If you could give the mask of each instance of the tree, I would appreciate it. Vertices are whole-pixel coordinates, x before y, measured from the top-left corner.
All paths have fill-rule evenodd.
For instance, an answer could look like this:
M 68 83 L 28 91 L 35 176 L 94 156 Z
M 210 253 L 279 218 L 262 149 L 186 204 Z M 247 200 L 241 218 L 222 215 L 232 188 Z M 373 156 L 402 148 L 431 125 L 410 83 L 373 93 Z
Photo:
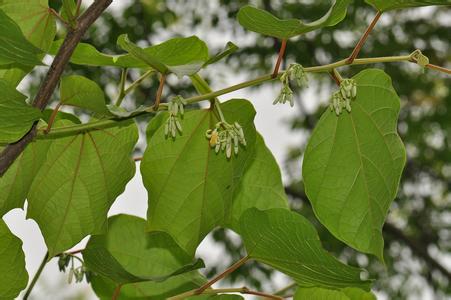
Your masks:
M 395 197 L 405 160 L 404 147 L 395 129 L 401 104 L 389 76 L 381 70 L 366 69 L 349 78 L 337 72 L 340 67 L 378 63 L 405 62 L 448 73 L 448 69 L 431 64 L 419 50 L 393 57 L 356 58 L 381 14 L 406 7 L 448 3 L 444 1 L 407 1 L 399 6 L 390 2 L 367 1 L 379 11 L 348 59 L 311 67 L 293 64 L 280 71 L 285 49 L 290 53 L 291 38 L 324 27 L 337 25 L 345 16 L 350 1 L 337 1 L 325 16 L 315 23 L 303 23 L 296 20 L 281 20 L 262 10 L 248 6 L 241 7 L 237 17 L 243 28 L 280 40 L 280 50 L 275 69 L 270 74 L 214 92 L 198 72 L 237 50 L 232 43 L 216 55 L 210 55 L 204 42 L 195 37 L 172 39 L 158 45 L 142 48 L 131 42 L 138 37 L 121 35 L 117 45 L 129 54 L 114 56 L 101 53 L 91 46 L 79 42 L 90 25 L 108 5 L 109 1 L 97 1 L 82 13 L 80 2 L 64 1 L 60 13 L 44 8 L 40 2 L 32 7 L 39 19 L 23 17 L 13 3 L 6 2 L 0 6 L 3 25 L 8 29 L 3 35 L 5 50 L 1 54 L 5 111 L 2 115 L 1 142 L 5 144 L 0 160 L 3 177 L 0 182 L 3 187 L 2 213 L 23 205 L 25 198 L 29 201 L 28 215 L 39 224 L 49 249 L 48 259 L 58 255 L 61 270 L 69 269 L 69 275 L 78 280 L 89 279 L 100 297 L 136 297 L 136 285 L 149 296 L 182 298 L 199 294 L 219 294 L 233 292 L 264 295 L 249 288 L 211 290 L 209 286 L 249 260 L 254 260 L 286 273 L 299 285 L 295 297 L 343 297 L 361 299 L 371 284 L 359 276 L 360 270 L 343 264 L 323 250 L 314 227 L 298 213 L 289 212 L 286 194 L 309 201 L 317 218 L 334 237 L 320 229 L 327 244 L 335 238 L 360 251 L 384 261 L 382 230 L 388 208 Z M 243 88 L 270 82 L 280 82 L 281 92 L 275 103 L 294 103 L 293 92 L 295 82 L 303 88 L 310 73 L 330 73 L 338 86 L 331 99 L 330 110 L 317 110 L 323 115 L 316 125 L 311 115 L 305 118 L 306 129 L 315 127 L 305 151 L 294 152 L 293 156 L 304 155 L 302 186 L 294 179 L 291 186 L 283 189 L 277 164 L 252 123 L 255 112 L 247 99 L 233 99 L 221 104 L 215 97 Z M 137 139 L 137 128 L 132 118 L 151 117 L 147 131 L 148 145 L 143 157 L 141 170 L 150 201 L 147 221 L 127 216 L 118 216 L 106 220 L 106 212 L 136 170 L 131 158 Z M 205 235 L 217 226 L 231 228 L 242 236 L 247 254 L 229 269 L 208 281 L 196 271 L 202 264 L 194 258 L 195 249 Z M 106 106 L 104 93 L 92 79 L 76 75 L 60 77 L 70 58 L 72 65 L 105 66 L 123 69 L 116 101 Z M 15 87 L 24 75 L 40 62 L 43 53 L 55 54 L 54 61 L 30 108 Z M 120 108 L 123 98 L 151 75 L 159 81 L 154 104 L 129 111 Z M 161 99 L 167 76 L 173 73 L 180 77 L 188 76 L 199 95 Z M 407 243 L 410 248 L 449 280 L 449 272 L 436 261 L 421 244 L 390 223 L 386 223 L 384 230 Z M 75 116 L 59 113 L 59 107 L 70 105 L 91 111 L 92 120 L 82 125 Z M 25 272 L 12 278 L 4 297 L 8 298 L 24 287 Z M 82 251 L 83 258 L 65 251 L 88 234 L 92 236 L 87 248 Z M 59 101 L 52 113 L 41 113 L 59 82 L 61 87 Z M 8 244 L 7 251 L 17 252 L 20 243 L 4 227 L 2 238 Z M 68 28 L 64 41 L 54 41 L 56 17 Z M 5 270 L 23 268 L 23 257 L 13 262 L 5 254 Z M 141 69 L 141 76 L 127 88 L 127 69 Z M 200 110 L 189 106 L 205 100 L 210 101 L 210 109 Z M 430 73 L 438 84 L 442 81 L 437 73 Z M 446 179 L 432 168 L 431 174 Z M 356 74 L 354 67 L 345 74 Z M 81 260 L 81 264 L 74 267 L 74 260 Z M 270 3 L 266 2 L 265 8 L 271 11 Z M 440 279 L 430 281 L 436 284 L 444 281 Z M 120 250 L 126 245 L 129 254 Z M 127 245 L 130 235 L 134 244 Z M 401 87 L 405 80 L 395 83 Z

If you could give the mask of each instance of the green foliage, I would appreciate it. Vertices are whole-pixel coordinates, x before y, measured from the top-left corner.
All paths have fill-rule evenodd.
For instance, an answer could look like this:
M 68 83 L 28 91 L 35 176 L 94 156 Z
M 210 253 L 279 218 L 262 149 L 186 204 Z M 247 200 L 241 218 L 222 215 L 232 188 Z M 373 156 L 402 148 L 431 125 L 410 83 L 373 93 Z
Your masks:
M 249 257 L 269 265 L 293 278 L 299 285 L 318 286 L 329 288 L 342 288 L 351 286 L 358 287 L 368 290 L 371 282 L 360 279 L 360 269 L 348 266 L 340 262 L 322 248 L 318 235 L 315 229 L 305 218 L 298 214 L 284 209 L 272 209 L 261 211 L 251 207 L 242 215 L 240 221 L 240 234 L 243 239 Z
M 25 102 L 26 96 L 20 93 L 5 80 L 0 79 L 0 89 L 2 92 L 0 96 L 0 108 L 2 113 L 0 115 L 0 143 L 11 143 L 20 139 L 23 135 L 29 131 L 35 121 L 39 120 L 41 116 L 41 112 L 37 109 L 32 107 Z
M 352 105 L 352 113 L 344 112 L 338 116 L 329 109 L 324 113 L 314 130 L 305 152 L 303 167 L 303 175 L 306 193 L 318 218 L 335 236 L 349 245 L 363 252 L 374 254 L 383 261 L 383 247 L 382 226 L 391 203 L 396 195 L 399 182 L 406 158 L 405 149 L 397 133 L 397 122 L 400 106 L 399 98 L 393 88 L 390 77 L 380 70 L 370 69 L 361 72 L 353 78 L 357 84 L 357 96 Z
M 335 290 L 316 287 L 311 288 L 307 287 L 299 287 L 296 291 L 293 300 L 302 300 L 306 299 L 313 300 L 322 300 L 326 299 L 331 300 L 377 300 L 374 294 L 370 292 L 367 292 L 357 288 L 346 288 L 339 290 Z
M 138 138 L 136 125 L 132 122 L 126 120 L 114 128 L 68 136 L 53 141 L 47 153 L 48 160 L 42 165 L 33 182 L 28 195 L 29 206 L 27 216 L 34 219 L 38 224 L 42 232 L 51 257 L 73 246 L 87 235 L 99 233 L 105 230 L 107 212 L 117 196 L 122 193 L 127 183 L 135 173 L 135 165 L 130 157 Z
M 364 0 L 369 4 L 373 6 L 377 9 L 382 12 L 392 10 L 412 7 L 416 7 L 436 5 L 451 5 L 451 0 L 427 0 L 425 1 L 407 0 Z
M 78 75 L 69 75 L 71 76 L 66 76 L 61 79 L 60 88 L 60 104 L 69 105 L 87 109 L 100 114 L 105 114 L 109 112 L 106 106 L 104 93 L 100 87 L 93 81 Z
M 326 14 L 316 21 L 309 23 L 304 23 L 303 21 L 296 19 L 279 19 L 267 11 L 250 6 L 245 6 L 241 8 L 237 16 L 239 23 L 246 29 L 265 35 L 275 37 L 281 39 L 286 39 L 328 26 L 334 26 L 345 18 L 348 5 L 352 1 L 348 0 L 336 0 Z
M 5 300 L 16 298 L 22 289 L 26 287 L 28 280 L 28 275 L 25 268 L 25 258 L 22 249 L 22 242 L 10 232 L 3 220 L 0 220 L 0 275 L 0 299 Z
M 83 253 L 86 266 L 97 274 L 109 278 L 118 284 L 130 283 L 148 281 L 163 281 L 172 276 L 191 271 L 195 269 L 203 266 L 202 261 L 193 261 L 192 257 L 182 250 L 169 235 L 163 232 L 145 233 L 146 223 L 144 219 L 126 215 L 119 215 L 109 218 L 108 223 L 108 230 L 106 234 L 91 237 Z

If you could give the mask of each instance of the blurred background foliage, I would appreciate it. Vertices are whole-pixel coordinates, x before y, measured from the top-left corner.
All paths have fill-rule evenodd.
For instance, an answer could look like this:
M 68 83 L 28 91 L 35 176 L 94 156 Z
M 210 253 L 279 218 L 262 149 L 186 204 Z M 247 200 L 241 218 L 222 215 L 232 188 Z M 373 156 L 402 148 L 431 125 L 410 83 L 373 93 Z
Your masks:
M 374 289 L 392 299 L 415 299 L 427 289 L 433 299 L 451 298 L 451 192 L 451 110 L 450 77 L 431 70 L 422 71 L 413 64 L 398 63 L 373 66 L 385 70 L 391 77 L 402 102 L 402 108 L 398 129 L 407 149 L 408 159 L 397 197 L 393 204 L 384 229 L 386 266 L 372 257 L 358 253 L 335 239 L 317 222 L 305 196 L 299 170 L 299 163 L 311 131 L 327 103 L 327 99 L 310 99 L 301 94 L 297 95 L 296 116 L 285 123 L 294 132 L 303 136 L 298 145 L 289 148 L 283 168 L 287 175 L 286 188 L 293 208 L 314 222 L 319 231 L 324 245 L 328 250 L 351 264 L 362 266 L 369 271 L 368 277 L 376 278 Z M 248 78 L 270 72 L 279 48 L 279 41 L 244 31 L 234 19 L 240 6 L 250 3 L 266 9 L 281 17 L 301 18 L 307 21 L 315 20 L 327 10 L 331 1 L 294 1 L 194 0 L 190 1 L 174 0 L 136 0 L 123 2 L 121 10 L 106 12 L 91 29 L 85 41 L 108 53 L 120 53 L 115 41 L 120 33 L 127 33 L 132 41 L 140 41 L 141 45 L 155 44 L 171 37 L 197 34 L 207 42 L 212 53 L 222 48 L 229 38 L 241 48 L 214 68 L 220 69 L 220 75 L 208 71 L 203 73 L 210 82 L 239 73 Z M 381 19 L 360 53 L 360 57 L 404 55 L 418 48 L 435 64 L 449 67 L 451 56 L 449 41 L 451 29 L 451 8 L 441 7 L 389 12 Z M 289 41 L 284 64 L 295 62 L 308 66 L 328 63 L 347 57 L 358 39 L 375 14 L 375 9 L 358 0 L 350 6 L 346 19 L 337 26 L 313 32 Z M 248 263 L 226 279 L 231 283 L 244 283 L 251 288 L 270 287 L 274 272 L 260 265 Z M 116 93 L 121 71 L 111 68 L 89 68 L 71 65 L 66 72 L 83 75 L 101 84 L 112 99 Z M 243 253 L 242 245 L 231 232 L 219 229 L 213 233 L 213 239 L 225 248 L 224 264 L 208 267 L 205 272 L 208 277 L 223 269 L 227 263 L 238 260 Z M 153 102 L 157 85 L 156 77 L 146 81 L 124 101 L 129 108 Z M 314 95 L 327 94 L 337 86 L 326 74 L 310 75 L 310 89 L 315 89 Z M 187 79 L 180 81 L 173 79 L 165 91 L 166 95 L 189 95 L 195 92 Z M 366 66 L 355 66 L 342 69 L 342 75 L 350 77 Z M 36 89 L 43 75 L 37 71 L 32 77 L 31 91 Z M 130 83 L 140 75 L 132 70 L 128 74 Z M 61 1 L 50 1 L 57 10 Z M 311 110 L 311 102 L 320 103 Z M 272 99 L 260 99 L 257 101 L 272 101 Z

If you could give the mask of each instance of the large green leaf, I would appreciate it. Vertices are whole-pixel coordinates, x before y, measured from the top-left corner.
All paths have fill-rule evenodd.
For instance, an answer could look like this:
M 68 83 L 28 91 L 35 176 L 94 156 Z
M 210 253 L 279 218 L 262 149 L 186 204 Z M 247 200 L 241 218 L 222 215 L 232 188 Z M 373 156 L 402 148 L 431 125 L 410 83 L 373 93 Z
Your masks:
M 397 133 L 397 120 L 400 107 L 400 100 L 392 86 L 390 77 L 381 70 L 369 69 L 361 72 L 354 77 L 357 84 L 357 98 L 352 104 L 352 112 L 339 115 L 327 110 L 322 116 L 313 132 L 305 152 L 303 167 L 303 175 L 306 194 L 311 202 L 316 216 L 336 237 L 360 251 L 373 254 L 383 261 L 383 245 L 382 228 L 390 205 L 396 195 L 399 182 L 405 162 L 405 149 Z
M 133 121 L 119 123 L 115 128 L 87 132 L 54 140 L 47 153 L 47 159 L 40 169 L 33 182 L 28 197 L 29 204 L 28 211 L 28 217 L 33 218 L 38 224 L 44 236 L 51 257 L 66 250 L 76 244 L 87 235 L 101 232 L 106 224 L 106 218 L 108 210 L 117 196 L 122 193 L 128 181 L 133 177 L 135 170 L 135 163 L 131 160 L 131 155 L 138 138 L 137 128 Z
M 2 91 L 0 95 L 0 143 L 11 143 L 16 141 L 23 137 L 30 129 L 35 121 L 39 120 L 41 113 L 38 109 L 32 107 L 25 102 L 26 97 L 20 93 L 6 81 L 0 79 L 0 90 Z
M 183 135 L 174 140 L 165 138 L 164 131 L 164 126 L 152 129 L 153 136 L 149 140 L 141 166 L 143 180 L 149 195 L 149 205 L 148 214 L 149 230 L 166 231 L 177 240 L 180 245 L 190 253 L 194 253 L 195 249 L 205 236 L 215 227 L 223 223 L 226 215 L 230 214 L 234 191 L 237 187 L 244 170 L 244 164 L 252 151 L 256 135 L 253 120 L 255 112 L 251 104 L 247 100 L 235 99 L 221 105 L 225 118 L 231 122 L 236 121 L 243 127 L 248 146 L 240 149 L 238 156 L 234 156 L 228 161 L 223 153 L 216 154 L 210 147 L 205 135 L 207 129 L 213 128 L 218 121 L 217 117 L 212 110 L 199 110 L 186 112 L 182 121 Z
M 67 105 L 76 106 L 81 108 L 85 108 L 97 113 L 104 114 L 109 112 L 106 106 L 104 93 L 100 87 L 93 81 L 82 76 L 76 75 L 69 75 L 71 76 L 66 76 L 61 79 L 60 88 L 60 103 Z
M 429 6 L 436 5 L 451 5 L 451 0 L 427 0 L 423 1 L 409 0 L 364 0 L 369 4 L 373 6 L 378 10 L 383 12 L 384 11 L 413 7 Z
M 18 24 L 25 37 L 35 46 L 45 51 L 47 51 L 54 39 L 56 32 L 56 27 L 55 16 L 50 11 L 48 5 L 48 0 L 0 0 L 0 9 L 2 10 Z
M 41 63 L 40 59 L 37 58 L 41 51 L 28 41 L 24 36 L 19 26 L 0 8 L 0 65 L 15 63 L 19 63 L 25 65 L 35 66 Z
M 209 58 L 208 49 L 205 43 L 195 36 L 184 38 L 174 38 L 157 45 L 145 49 L 141 48 L 129 41 L 126 35 L 121 35 L 118 39 L 118 45 L 140 61 L 162 73 L 166 73 L 170 72 L 174 73 L 178 76 L 191 75 L 198 72 Z
M 280 169 L 271 152 L 266 146 L 262 137 L 258 133 L 254 149 L 255 152 L 253 156 L 248 156 L 245 165 L 245 174 L 241 179 L 239 187 L 235 191 L 235 195 L 233 201 L 232 211 L 228 217 L 227 226 L 239 232 L 239 221 L 242 214 L 249 208 L 255 207 L 259 209 L 280 208 L 288 208 L 288 203 L 282 182 Z
M 197 288 L 198 288 L 208 281 L 196 271 L 192 271 L 190 272 L 171 277 L 162 282 L 155 282 L 151 281 L 147 282 L 142 282 L 127 284 L 123 285 L 118 300 L 142 300 L 146 299 L 159 300 L 165 300 L 169 297 Z M 117 284 L 113 281 L 105 277 L 96 275 L 92 278 L 91 285 L 97 296 L 102 300 L 107 300 L 111 299 Z
M 318 235 L 314 227 L 305 218 L 298 214 L 285 209 L 272 209 L 261 211 L 255 208 L 250 208 L 242 216 L 240 222 L 240 233 L 250 258 L 269 265 L 293 278 L 301 286 L 319 286 L 327 288 L 334 288 L 357 287 L 368 290 L 371 283 L 360 279 L 360 269 L 348 266 L 340 262 L 322 248 Z
M 22 247 L 22 241 L 12 234 L 4 221 L 0 219 L 0 295 L 0 299 L 5 300 L 15 299 L 22 289 L 26 287 L 28 280 L 28 275 L 25 268 L 25 259 Z
M 323 299 L 332 300 L 377 300 L 374 294 L 370 292 L 367 292 L 358 288 L 347 288 L 339 290 L 321 288 L 317 287 L 311 287 L 313 288 L 305 287 L 299 287 L 296 292 L 293 299 L 296 300 L 303 300 L 307 299 L 312 300 L 325 300 Z
M 237 16 L 239 23 L 246 29 L 265 35 L 282 39 L 286 39 L 312 31 L 321 28 L 335 25 L 340 22 L 345 18 L 348 6 L 351 0 L 334 0 L 332 6 L 322 18 L 310 23 L 304 23 L 303 21 L 296 19 L 279 19 L 267 11 L 250 6 L 245 6 L 240 9 Z
M 166 233 L 162 232 L 146 232 L 147 221 L 137 217 L 126 215 L 117 215 L 108 219 L 108 230 L 106 234 L 92 236 L 83 252 L 83 256 L 87 267 L 95 273 L 109 278 L 117 284 L 121 284 L 148 281 L 163 281 L 172 276 L 188 272 L 203 266 L 202 261 L 193 261 L 192 257 L 179 247 L 175 241 Z

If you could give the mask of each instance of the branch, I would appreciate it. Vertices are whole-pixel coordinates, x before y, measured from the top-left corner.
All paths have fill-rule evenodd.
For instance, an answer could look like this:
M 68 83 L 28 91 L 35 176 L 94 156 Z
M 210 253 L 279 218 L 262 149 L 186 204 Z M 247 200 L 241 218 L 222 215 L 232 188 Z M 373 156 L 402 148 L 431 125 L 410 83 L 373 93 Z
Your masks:
M 443 275 L 447 277 L 448 281 L 451 281 L 451 272 L 442 265 L 432 257 L 430 255 L 427 250 L 427 245 L 424 245 L 413 238 L 408 236 L 394 225 L 387 222 L 384 224 L 383 231 L 385 234 L 389 234 L 404 242 L 413 252 L 417 256 L 423 259 L 423 260 L 434 268 L 440 271 Z M 297 190 L 290 187 L 285 187 L 286 194 L 292 197 L 297 198 L 307 204 L 311 203 L 307 199 L 306 195 L 302 192 Z
M 65 68 L 68 63 L 73 52 L 87 30 L 90 26 L 112 2 L 112 0 L 97 0 L 86 10 L 84 14 L 79 17 L 76 27 L 69 30 L 63 43 L 53 61 L 42 84 L 39 89 L 33 103 L 33 107 L 39 108 L 41 111 L 45 109 L 56 87 Z M 25 136 L 17 142 L 6 147 L 0 155 L 0 177 L 4 174 L 16 159 L 24 150 L 29 143 L 33 140 L 37 133 L 37 121 Z
M 278 56 L 277 60 L 272 76 L 274 78 L 276 78 L 279 72 L 280 66 L 286 49 L 287 41 L 286 39 L 282 39 L 281 46 Z

